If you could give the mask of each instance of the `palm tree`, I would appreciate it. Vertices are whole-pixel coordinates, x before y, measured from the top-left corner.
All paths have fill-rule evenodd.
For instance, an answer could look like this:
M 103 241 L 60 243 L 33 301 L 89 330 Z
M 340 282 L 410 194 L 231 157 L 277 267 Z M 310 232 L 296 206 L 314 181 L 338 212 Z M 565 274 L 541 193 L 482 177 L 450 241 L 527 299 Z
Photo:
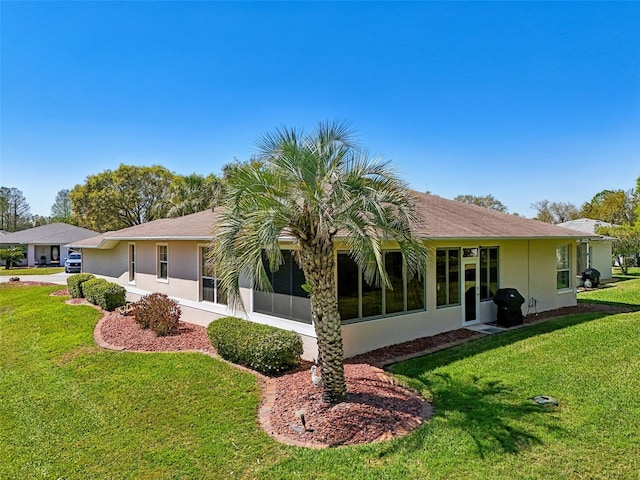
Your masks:
M 367 283 L 390 285 L 384 266 L 383 243 L 391 242 L 403 252 L 408 275 L 421 274 L 426 265 L 426 247 L 412 232 L 415 219 L 412 194 L 387 164 L 378 159 L 372 160 L 353 140 L 353 133 L 345 123 L 319 123 L 311 135 L 295 129 L 282 128 L 258 138 L 258 161 L 235 165 L 227 176 L 221 217 L 212 247 L 211 268 L 215 268 L 223 289 L 227 290 L 230 304 L 240 307 L 239 278 L 248 279 L 253 287 L 262 290 L 271 290 L 263 259 L 267 259 L 270 270 L 274 271 L 284 262 L 278 239 L 283 235 L 293 239 L 292 253 L 306 280 L 305 289 L 310 295 L 312 315 L 322 370 L 324 400 L 331 403 L 341 402 L 346 396 L 343 361 L 343 347 L 336 289 L 334 239 L 340 238 L 353 259 L 363 270 Z
M 180 177 L 171 185 L 168 200 L 163 206 L 167 211 L 167 217 L 178 217 L 202 211 L 213 207 L 216 203 L 220 194 L 221 188 L 221 182 L 215 175 L 211 174 L 205 177 L 194 173 L 183 177 Z

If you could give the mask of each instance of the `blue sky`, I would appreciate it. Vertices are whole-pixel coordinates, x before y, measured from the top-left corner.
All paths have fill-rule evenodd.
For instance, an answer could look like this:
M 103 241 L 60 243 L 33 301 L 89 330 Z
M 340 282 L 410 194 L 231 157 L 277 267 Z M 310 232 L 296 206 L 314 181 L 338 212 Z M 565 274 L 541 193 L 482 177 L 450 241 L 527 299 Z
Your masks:
M 412 188 L 451 198 L 459 194 L 494 195 L 513 213 L 535 216 L 530 204 L 543 199 L 581 204 L 603 189 L 632 189 L 640 171 L 640 2 L 480 3 L 260 2 L 1 2 L 0 184 L 23 190 L 33 214 L 48 215 L 57 191 L 83 182 L 87 176 L 125 164 L 141 165 L 160 164 L 177 173 L 217 173 L 234 158 L 247 159 L 254 151 L 257 136 L 282 125 L 310 128 L 318 121 L 340 119 L 352 122 L 364 147 L 391 160 Z

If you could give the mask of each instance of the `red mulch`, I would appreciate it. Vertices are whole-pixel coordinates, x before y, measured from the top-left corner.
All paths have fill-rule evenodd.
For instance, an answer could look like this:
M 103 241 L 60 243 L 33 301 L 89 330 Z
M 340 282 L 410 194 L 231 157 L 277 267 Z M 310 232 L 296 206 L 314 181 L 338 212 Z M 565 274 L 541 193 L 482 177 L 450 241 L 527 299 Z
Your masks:
M 133 316 L 126 316 L 116 312 L 108 312 L 100 325 L 100 333 L 104 341 L 113 346 L 121 349 L 150 352 L 155 351 L 179 351 L 192 350 L 208 352 L 215 352 L 207 335 L 205 327 L 191 324 L 181 321 L 177 333 L 165 336 L 158 336 L 152 331 L 148 329 L 142 329 L 135 321 Z

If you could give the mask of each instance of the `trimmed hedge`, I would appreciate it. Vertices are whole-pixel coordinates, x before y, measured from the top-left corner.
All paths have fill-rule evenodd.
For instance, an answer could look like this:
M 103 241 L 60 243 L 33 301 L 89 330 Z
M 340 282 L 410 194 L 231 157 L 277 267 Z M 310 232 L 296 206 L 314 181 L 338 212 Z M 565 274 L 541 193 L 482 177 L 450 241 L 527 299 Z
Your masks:
M 82 283 L 82 291 L 86 299 L 90 302 L 108 311 L 112 311 L 126 304 L 126 291 L 124 287 L 100 278 L 93 278 Z
M 207 328 L 207 333 L 213 345 L 221 357 L 231 362 L 243 365 L 265 374 L 273 374 L 292 369 L 300 364 L 300 356 L 303 352 L 302 340 L 297 333 L 266 325 L 258 324 L 234 317 L 226 317 L 213 321 Z
M 177 332 L 179 325 L 179 321 L 181 314 L 181 310 L 177 302 L 164 294 L 156 292 L 142 297 L 139 301 L 134 304 L 132 309 L 135 317 L 135 321 L 144 329 L 148 328 L 155 332 L 158 336 L 163 336 Z
M 67 284 L 70 296 L 74 298 L 84 298 L 84 296 L 82 288 L 82 284 L 87 281 L 96 278 L 93 274 L 87 273 L 80 273 L 71 276 L 67 278 Z

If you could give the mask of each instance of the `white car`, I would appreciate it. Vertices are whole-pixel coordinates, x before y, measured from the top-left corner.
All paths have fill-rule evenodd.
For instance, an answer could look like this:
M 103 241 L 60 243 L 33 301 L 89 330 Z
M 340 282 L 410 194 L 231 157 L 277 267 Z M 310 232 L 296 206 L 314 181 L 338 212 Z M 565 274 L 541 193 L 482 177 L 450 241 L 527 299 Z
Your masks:
M 66 273 L 80 273 L 82 270 L 81 264 L 82 266 L 81 253 L 79 252 L 72 252 L 69 256 L 65 261 L 64 266 Z

